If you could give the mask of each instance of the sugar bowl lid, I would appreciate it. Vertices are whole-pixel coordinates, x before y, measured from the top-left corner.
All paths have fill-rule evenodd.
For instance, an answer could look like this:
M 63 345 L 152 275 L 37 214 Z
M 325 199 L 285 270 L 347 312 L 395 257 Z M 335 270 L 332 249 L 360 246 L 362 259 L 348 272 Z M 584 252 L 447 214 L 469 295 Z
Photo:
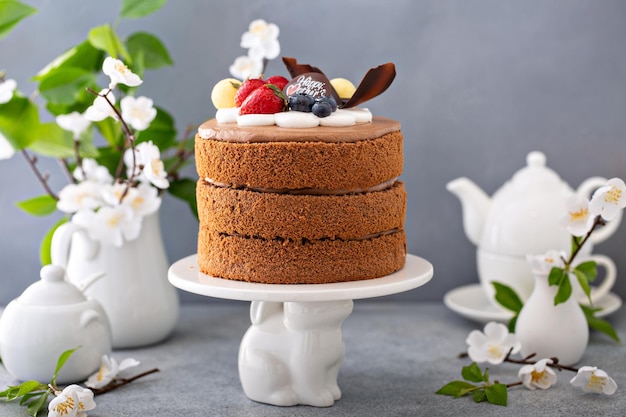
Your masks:
M 55 265 L 47 265 L 41 268 L 40 275 L 41 279 L 28 287 L 17 299 L 21 304 L 35 306 L 52 306 L 74 304 L 88 301 L 83 293 L 75 286 L 64 279 L 65 271 L 62 267 Z

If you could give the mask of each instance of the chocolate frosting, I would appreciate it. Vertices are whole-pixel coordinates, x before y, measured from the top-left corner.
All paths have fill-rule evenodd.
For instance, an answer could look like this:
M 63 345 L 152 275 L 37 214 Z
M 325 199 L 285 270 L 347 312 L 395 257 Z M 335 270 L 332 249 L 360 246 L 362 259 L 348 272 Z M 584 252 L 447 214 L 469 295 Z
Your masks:
M 334 127 L 322 126 L 311 128 L 285 128 L 274 126 L 258 126 L 242 127 L 234 123 L 228 123 L 220 124 L 214 119 L 205 122 L 198 129 L 199 138 L 241 143 L 266 142 L 309 142 L 346 143 L 378 138 L 386 134 L 400 130 L 401 126 L 398 121 L 374 115 L 372 122 L 359 124 L 348 127 Z

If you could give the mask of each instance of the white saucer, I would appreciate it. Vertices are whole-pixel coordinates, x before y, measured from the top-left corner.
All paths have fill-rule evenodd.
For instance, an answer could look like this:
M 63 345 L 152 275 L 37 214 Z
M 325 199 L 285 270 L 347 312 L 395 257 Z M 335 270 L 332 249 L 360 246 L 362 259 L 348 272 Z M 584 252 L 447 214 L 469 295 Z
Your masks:
M 485 323 L 490 321 L 507 322 L 514 314 L 510 312 L 500 310 L 489 301 L 480 284 L 469 284 L 471 285 L 461 286 L 446 293 L 443 300 L 445 305 L 450 309 L 464 317 L 481 323 Z M 617 295 L 613 293 L 609 293 L 595 304 L 595 307 L 602 308 L 596 315 L 598 317 L 605 317 L 617 311 L 622 306 L 622 299 Z

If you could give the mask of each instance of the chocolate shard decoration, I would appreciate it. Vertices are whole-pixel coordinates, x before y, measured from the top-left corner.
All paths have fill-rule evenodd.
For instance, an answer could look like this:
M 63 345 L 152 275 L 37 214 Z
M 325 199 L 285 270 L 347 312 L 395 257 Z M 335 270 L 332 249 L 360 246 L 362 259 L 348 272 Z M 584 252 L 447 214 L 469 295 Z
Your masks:
M 308 64 L 299 64 L 295 58 L 283 57 L 282 59 L 292 79 L 296 78 L 300 75 L 313 72 L 322 74 L 326 78 L 327 78 L 325 74 L 318 68 L 312 66 Z M 330 87 L 331 93 L 336 102 L 339 104 L 341 103 L 341 99 L 332 86 L 329 81 L 328 87 Z
M 391 84 L 396 76 L 395 65 L 392 63 L 387 63 L 369 70 L 356 88 L 355 92 L 351 98 L 346 102 L 342 102 L 335 90 L 332 88 L 332 94 L 340 108 L 351 108 L 363 103 L 383 93 Z M 313 72 L 323 73 L 319 68 L 306 64 L 299 64 L 295 58 L 283 57 L 282 59 L 291 77 L 294 78 L 304 73 Z
M 395 65 L 392 63 L 387 63 L 371 69 L 367 72 L 362 80 L 357 87 L 355 92 L 349 100 L 340 107 L 344 108 L 351 108 L 363 103 L 383 93 L 391 84 L 396 76 Z

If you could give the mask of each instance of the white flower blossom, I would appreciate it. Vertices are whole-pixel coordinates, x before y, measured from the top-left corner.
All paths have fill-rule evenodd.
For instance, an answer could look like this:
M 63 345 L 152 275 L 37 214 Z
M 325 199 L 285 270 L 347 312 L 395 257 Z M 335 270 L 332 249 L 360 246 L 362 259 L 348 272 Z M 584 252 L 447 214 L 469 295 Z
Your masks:
M 78 385 L 73 384 L 66 387 L 60 392 L 55 392 L 56 397 L 49 402 L 48 411 L 48 417 L 83 417 L 87 416 L 87 411 L 93 410 L 96 405 L 93 398 L 93 392 L 89 389 L 84 388 Z
M 76 184 L 71 183 L 65 186 L 59 193 L 59 199 L 57 202 L 57 209 L 66 213 L 74 213 L 83 210 L 94 210 L 100 207 L 103 202 L 101 196 L 101 185 L 90 181 L 86 181 Z
M 584 366 L 579 369 L 577 374 L 570 382 L 573 386 L 582 387 L 583 391 L 591 393 L 611 395 L 617 390 L 617 385 L 613 379 L 604 371 L 596 367 L 588 366 Z
M 169 181 L 167 178 L 167 173 L 164 168 L 164 164 L 162 160 L 154 158 L 149 161 L 144 165 L 143 174 L 148 181 L 156 187 L 163 189 L 167 189 L 169 186 Z
M 0 83 L 0 104 L 6 103 L 12 99 L 14 92 L 17 87 L 17 82 L 13 79 L 8 79 Z
M 164 168 L 164 164 L 160 158 L 160 153 L 159 148 L 150 141 L 139 143 L 135 148 L 135 176 L 141 181 L 146 181 L 161 189 L 165 189 L 169 187 L 169 182 L 167 179 L 167 173 Z M 128 169 L 128 176 L 131 176 L 133 163 L 133 153 L 130 148 L 125 152 L 124 161 Z
M 123 203 L 131 208 L 136 216 L 142 217 L 156 212 L 160 207 L 161 203 L 161 199 L 158 194 L 158 190 L 146 183 L 141 183 L 136 187 L 131 189 L 132 192 L 129 192 L 124 198 Z
M 280 45 L 278 40 L 279 32 L 279 28 L 276 24 L 268 23 L 264 20 L 258 18 L 250 23 L 248 31 L 242 35 L 240 47 L 249 49 L 248 55 L 253 59 L 259 60 L 266 59 L 275 59 L 280 53 Z
M 62 115 L 58 115 L 55 120 L 58 125 L 63 129 L 72 132 L 74 139 L 78 139 L 83 132 L 88 128 L 91 122 L 85 116 L 78 112 L 74 111 L 74 112 L 68 114 Z
M 555 384 L 557 380 L 556 374 L 548 365 L 554 362 L 550 359 L 542 359 L 532 365 L 525 365 L 519 370 L 518 375 L 521 379 L 524 386 L 533 391 L 535 388 L 546 389 Z
M 153 101 L 149 98 L 142 96 L 136 98 L 132 96 L 125 96 L 120 102 L 122 118 L 136 130 L 141 131 L 147 129 L 156 116 L 157 111 L 153 106 Z
M 509 333 L 507 328 L 503 323 L 489 322 L 484 326 L 484 333 L 478 330 L 472 330 L 465 341 L 469 345 L 468 350 L 468 354 L 473 361 L 479 363 L 484 362 L 488 362 L 495 365 L 502 363 L 509 352 L 512 349 L 511 353 L 517 353 L 521 348 L 521 344 L 516 335 Z
M 606 186 L 602 187 L 595 191 L 589 204 L 590 213 L 594 216 L 600 215 L 604 220 L 611 221 L 616 217 L 620 210 L 626 208 L 626 185 L 623 180 L 617 178 L 611 178 L 608 182 Z
M 126 369 L 139 365 L 140 362 L 132 358 L 123 359 L 119 365 L 115 359 L 106 355 L 102 356 L 101 366 L 98 371 L 89 377 L 85 384 L 89 388 L 97 389 L 105 387 L 117 377 L 118 373 Z
M 541 255 L 528 255 L 527 260 L 530 264 L 532 271 L 539 273 L 544 273 L 549 274 L 553 267 L 558 267 L 563 268 L 564 264 L 563 260 L 566 256 L 566 253 L 563 251 L 551 250 Z
M 258 78 L 263 70 L 263 63 L 262 59 L 254 59 L 248 56 L 240 56 L 235 59 L 233 64 L 229 68 L 230 74 L 234 77 L 238 79 L 243 80 L 251 78 Z
M 110 89 L 103 89 L 95 99 L 92 105 L 85 110 L 84 117 L 93 122 L 98 122 L 110 117 L 117 119 L 115 112 L 111 106 L 115 104 L 116 99 L 113 93 Z M 105 100 L 108 99 L 111 104 Z
M 15 154 L 15 150 L 11 144 L 8 141 L 5 136 L 0 133 L 0 160 L 5 159 L 9 159 Z
M 91 238 L 99 241 L 103 243 L 121 247 L 125 240 L 132 240 L 137 238 L 141 229 L 141 218 L 135 217 L 131 209 L 124 205 L 119 205 L 114 207 L 105 206 L 101 208 L 96 212 L 89 210 L 82 210 L 76 213 L 72 219 L 73 222 L 82 226 L 87 230 Z
M 101 184 L 109 184 L 113 182 L 113 178 L 107 168 L 98 164 L 96 160 L 89 158 L 82 159 L 81 167 L 75 168 L 72 174 L 77 181 L 89 181 Z
M 588 200 L 578 196 L 574 196 L 567 200 L 567 216 L 561 220 L 561 224 L 567 229 L 570 234 L 578 237 L 586 235 L 592 227 L 594 220 L 594 216 L 590 216 L 589 206 L 589 202 Z
M 110 79 L 109 88 L 113 88 L 118 84 L 124 84 L 131 87 L 139 86 L 143 82 L 139 76 L 131 71 L 121 60 L 110 57 L 107 57 L 103 63 L 102 69 L 105 75 L 107 75 Z

